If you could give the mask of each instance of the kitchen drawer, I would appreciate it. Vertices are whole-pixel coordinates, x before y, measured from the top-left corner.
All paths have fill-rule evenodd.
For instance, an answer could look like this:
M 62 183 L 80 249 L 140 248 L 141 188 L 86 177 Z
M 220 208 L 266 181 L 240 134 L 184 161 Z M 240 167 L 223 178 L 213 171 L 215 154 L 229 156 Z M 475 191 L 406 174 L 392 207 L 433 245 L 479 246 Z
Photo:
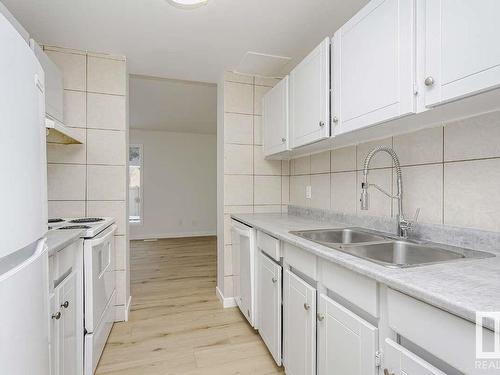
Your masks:
M 351 303 L 359 307 L 374 317 L 379 317 L 379 299 L 377 283 L 376 281 L 367 277 L 325 260 L 320 261 L 321 276 L 319 281 L 328 289 L 349 301 Z
M 316 256 L 302 249 L 285 242 L 284 245 L 284 256 L 285 262 L 289 264 L 292 267 L 314 280 L 317 280 L 317 263 Z
M 78 239 L 78 240 L 69 245 L 56 253 L 50 258 L 49 263 L 49 280 L 51 288 L 54 288 L 59 284 L 71 273 L 76 266 L 77 262 L 77 256 L 81 256 L 82 252 L 82 240 Z
M 492 369 L 476 369 L 476 328 L 475 324 L 399 292 L 388 289 L 388 314 L 389 326 L 399 334 L 425 350 L 434 356 L 466 374 L 472 375 L 477 374 L 498 374 L 498 370 Z M 493 348 L 494 338 L 494 333 L 487 329 L 482 328 L 484 348 Z
M 257 247 L 273 259 L 279 262 L 281 257 L 281 253 L 280 240 L 270 236 L 264 232 L 258 231 L 257 234 Z

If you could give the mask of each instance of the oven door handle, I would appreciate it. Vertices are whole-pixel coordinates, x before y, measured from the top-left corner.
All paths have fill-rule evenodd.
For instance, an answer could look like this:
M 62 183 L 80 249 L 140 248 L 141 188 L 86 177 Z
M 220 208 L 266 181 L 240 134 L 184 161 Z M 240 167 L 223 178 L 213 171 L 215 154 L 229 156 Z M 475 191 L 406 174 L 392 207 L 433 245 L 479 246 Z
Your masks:
M 106 241 L 109 237 L 113 236 L 117 228 L 117 224 L 113 224 L 105 233 L 102 237 L 98 237 L 90 240 L 90 243 L 92 247 L 97 246 L 101 244 Z

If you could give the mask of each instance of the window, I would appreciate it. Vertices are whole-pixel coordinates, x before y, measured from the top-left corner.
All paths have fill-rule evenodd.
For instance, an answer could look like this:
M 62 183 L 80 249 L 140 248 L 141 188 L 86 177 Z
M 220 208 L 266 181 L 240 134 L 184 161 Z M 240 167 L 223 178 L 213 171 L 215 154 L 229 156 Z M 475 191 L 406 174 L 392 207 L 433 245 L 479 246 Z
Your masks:
M 142 145 L 130 145 L 129 148 L 129 222 L 133 224 L 138 224 L 142 223 L 142 178 L 143 173 L 142 166 L 143 157 L 142 152 Z

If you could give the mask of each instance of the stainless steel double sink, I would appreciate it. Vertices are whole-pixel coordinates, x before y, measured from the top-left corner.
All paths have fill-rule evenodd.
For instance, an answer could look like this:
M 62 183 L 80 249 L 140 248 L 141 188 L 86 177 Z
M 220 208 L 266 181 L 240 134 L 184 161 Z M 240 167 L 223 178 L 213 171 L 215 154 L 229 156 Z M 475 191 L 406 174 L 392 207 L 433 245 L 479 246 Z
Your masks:
M 360 228 L 342 228 L 340 229 L 331 229 L 292 231 L 290 233 L 297 236 L 352 255 L 361 258 L 392 268 L 404 268 L 459 260 L 495 257 L 489 253 L 459 248 L 427 242 L 422 242 L 404 239 L 392 236 L 388 234 L 372 231 Z

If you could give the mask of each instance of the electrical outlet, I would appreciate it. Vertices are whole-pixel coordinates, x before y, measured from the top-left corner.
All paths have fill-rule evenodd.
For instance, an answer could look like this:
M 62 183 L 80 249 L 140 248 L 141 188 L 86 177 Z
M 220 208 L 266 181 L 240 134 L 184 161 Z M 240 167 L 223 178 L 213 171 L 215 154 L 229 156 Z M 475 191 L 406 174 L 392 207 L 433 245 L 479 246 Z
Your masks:
M 311 199 L 312 197 L 312 188 L 309 184 L 307 187 L 306 185 L 306 199 Z

